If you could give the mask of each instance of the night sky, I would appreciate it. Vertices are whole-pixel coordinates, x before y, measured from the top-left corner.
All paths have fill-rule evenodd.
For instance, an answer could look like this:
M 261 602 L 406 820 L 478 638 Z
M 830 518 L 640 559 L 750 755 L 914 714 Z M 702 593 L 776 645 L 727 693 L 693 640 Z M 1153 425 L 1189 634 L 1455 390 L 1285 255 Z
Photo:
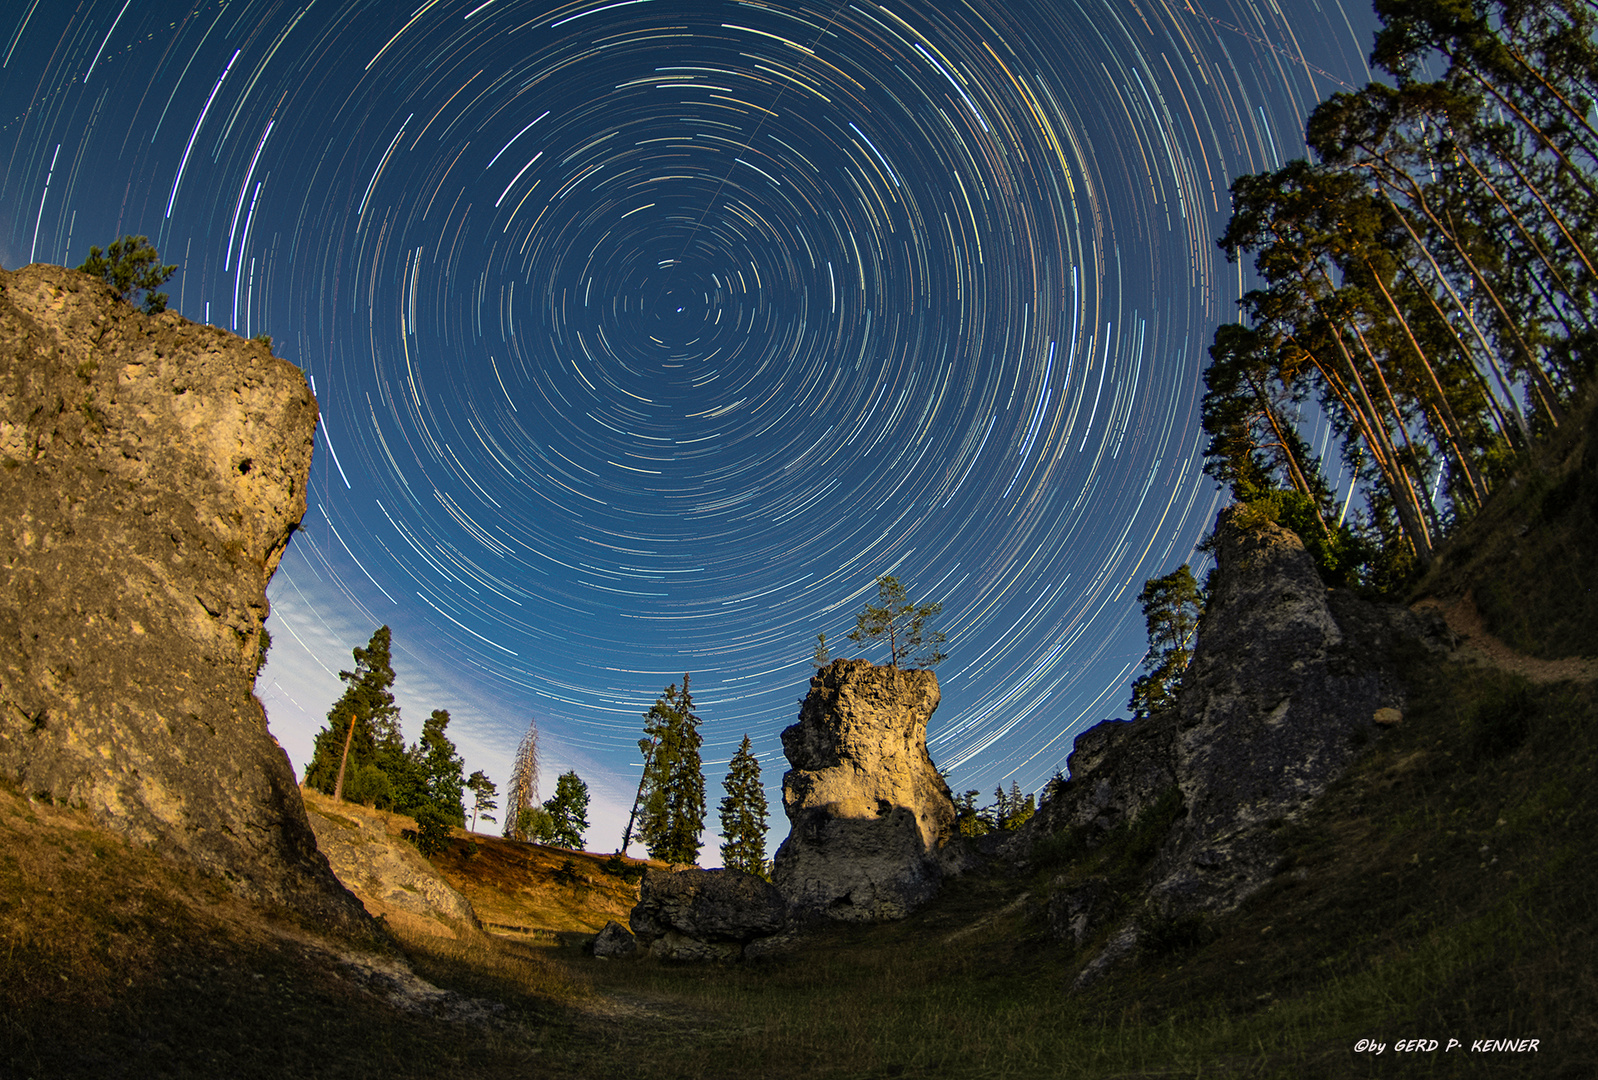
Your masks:
M 638 778 L 641 713 L 688 671 L 705 735 L 708 865 L 725 764 L 746 732 L 760 755 L 772 808 L 771 851 L 782 838 L 780 729 L 795 721 L 819 631 L 838 655 L 879 574 L 896 574 L 917 602 L 942 601 L 948 654 L 928 744 L 955 789 L 1040 788 L 1088 725 L 1124 712 L 1146 641 L 1136 598 L 1144 580 L 1190 560 L 1221 499 L 1201 470 L 1200 373 L 1215 325 L 1233 316 L 1243 278 L 1216 247 L 1232 178 L 1300 155 L 1306 112 L 1332 91 L 1364 84 L 1373 18 L 1362 0 L 1027 0 L 804 2 L 429 0 L 404 6 L 368 0 L 6 0 L 0 26 L 0 265 L 82 262 L 90 245 L 144 233 L 179 270 L 168 286 L 174 310 L 248 336 L 264 333 L 311 378 L 322 411 L 307 516 L 271 586 L 273 653 L 257 684 L 274 732 L 302 772 L 353 648 L 389 623 L 408 737 L 433 708 L 447 708 L 466 763 L 503 783 L 529 716 L 539 723 L 544 797 L 570 767 L 592 787 L 590 849 L 614 848 Z

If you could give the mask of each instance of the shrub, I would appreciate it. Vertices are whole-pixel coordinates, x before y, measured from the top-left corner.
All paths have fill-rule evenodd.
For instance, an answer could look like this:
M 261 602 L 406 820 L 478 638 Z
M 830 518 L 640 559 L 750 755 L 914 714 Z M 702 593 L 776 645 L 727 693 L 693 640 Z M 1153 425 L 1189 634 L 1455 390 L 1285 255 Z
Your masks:
M 115 289 L 119 298 L 134 304 L 138 293 L 144 293 L 142 308 L 146 314 L 157 314 L 165 310 L 169 294 L 155 291 L 176 272 L 176 265 L 160 265 L 158 252 L 148 243 L 148 236 L 123 236 L 103 252 L 99 247 L 91 247 L 89 256 L 78 270 L 101 278 Z

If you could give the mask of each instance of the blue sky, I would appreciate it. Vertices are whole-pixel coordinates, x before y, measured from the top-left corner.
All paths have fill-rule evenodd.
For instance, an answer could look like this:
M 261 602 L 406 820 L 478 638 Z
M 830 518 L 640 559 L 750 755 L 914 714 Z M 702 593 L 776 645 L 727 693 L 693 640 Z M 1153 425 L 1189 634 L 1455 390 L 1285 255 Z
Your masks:
M 1040 787 L 1088 725 L 1121 713 L 1145 646 L 1137 590 L 1190 557 L 1219 503 L 1202 467 L 1197 411 L 1206 345 L 1240 293 L 1240 271 L 1217 250 L 1231 178 L 1301 153 L 1303 117 L 1326 94 L 1363 83 L 1373 17 L 1362 5 L 1326 2 L 1154 4 L 1028 0 L 875 4 L 421 0 L 411 7 L 345 0 L 11 5 L 0 21 L 1 263 L 81 262 L 90 244 L 141 232 L 178 266 L 171 305 L 188 318 L 273 338 L 275 352 L 306 370 L 323 411 L 306 518 L 271 586 L 273 653 L 258 685 L 273 731 L 302 770 L 353 649 L 383 623 L 393 627 L 399 700 L 412 738 L 431 709 L 447 707 L 467 763 L 501 781 L 529 720 L 540 726 L 546 795 L 559 771 L 574 767 L 594 791 L 590 848 L 615 846 L 637 781 L 640 716 L 666 685 L 692 673 L 712 805 L 727 761 L 747 732 L 762 763 L 780 841 L 781 728 L 795 721 L 818 632 L 839 647 L 880 574 L 896 574 L 918 602 L 941 601 L 948 645 L 929 748 L 956 788 Z

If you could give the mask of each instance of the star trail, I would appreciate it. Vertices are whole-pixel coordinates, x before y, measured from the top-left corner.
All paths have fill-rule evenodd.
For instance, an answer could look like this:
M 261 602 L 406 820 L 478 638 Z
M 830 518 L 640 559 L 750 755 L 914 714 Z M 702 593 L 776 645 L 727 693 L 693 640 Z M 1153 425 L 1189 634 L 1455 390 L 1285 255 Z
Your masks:
M 819 632 L 838 655 L 879 574 L 898 575 L 916 602 L 941 601 L 948 645 L 929 748 L 955 788 L 1040 787 L 1088 725 L 1121 713 L 1145 648 L 1137 590 L 1188 559 L 1220 504 L 1203 467 L 1197 412 L 1206 347 L 1245 284 L 1217 247 L 1232 178 L 1301 154 L 1306 112 L 1329 92 L 1365 83 L 1372 15 L 1339 0 L 768 2 L 431 0 L 409 7 L 349 0 L 32 4 L 0 15 L 0 261 L 81 263 L 91 245 L 142 232 L 175 264 L 171 306 L 189 318 L 272 339 L 274 351 L 306 371 L 322 408 L 307 516 L 271 586 L 273 654 L 257 685 L 276 734 L 302 771 L 352 648 L 391 624 L 409 738 L 431 708 L 449 708 L 467 763 L 501 781 L 530 714 L 540 723 L 545 780 L 574 767 L 595 790 L 590 847 L 613 845 L 637 778 L 640 717 L 666 684 L 692 672 L 713 806 L 726 760 L 750 734 L 775 808 L 784 763 L 777 734 L 796 717 Z

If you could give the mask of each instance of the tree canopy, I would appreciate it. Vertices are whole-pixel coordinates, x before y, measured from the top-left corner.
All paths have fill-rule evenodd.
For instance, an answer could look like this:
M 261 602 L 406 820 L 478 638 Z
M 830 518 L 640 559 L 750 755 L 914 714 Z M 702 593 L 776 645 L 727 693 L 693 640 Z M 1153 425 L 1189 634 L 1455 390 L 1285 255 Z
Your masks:
M 848 634 L 851 640 L 862 645 L 886 640 L 889 648 L 889 665 L 897 669 L 903 661 L 927 669 L 946 658 L 940 647 L 945 641 L 943 633 L 929 630 L 927 621 L 941 613 L 941 602 L 916 606 L 907 600 L 905 587 L 894 576 L 884 575 L 877 578 L 878 602 L 868 605 L 857 617 L 856 628 Z
M 680 689 L 672 683 L 644 716 L 646 737 L 638 742 L 646 760 L 637 805 L 639 838 L 645 843 L 651 857 L 672 863 L 691 864 L 697 860 L 706 809 L 700 748 L 702 741 L 689 687 L 689 676 L 685 675 Z
M 420 741 L 405 746 L 399 710 L 392 693 L 391 630 L 382 625 L 365 646 L 352 649 L 355 669 L 339 673 L 347 688 L 328 713 L 328 725 L 316 736 L 312 759 L 306 771 L 305 784 L 327 794 L 412 816 L 417 820 L 416 843 L 429 855 L 445 843 L 450 829 L 465 826 L 463 763 L 446 731 L 450 718 L 446 710 L 434 710 L 424 724 Z M 493 802 L 483 803 L 479 794 L 479 809 L 492 809 Z M 494 788 L 484 775 L 488 797 Z
M 139 293 L 143 293 L 142 308 L 146 314 L 157 314 L 165 310 L 169 294 L 156 291 L 176 272 L 176 265 L 161 265 L 157 250 L 149 245 L 147 236 L 129 235 L 112 242 L 106 251 L 92 245 L 88 258 L 76 269 L 100 278 L 112 286 L 120 299 L 135 304 Z
M 1391 79 L 1327 98 L 1312 112 L 1305 134 L 1312 156 L 1232 183 L 1233 216 L 1219 243 L 1234 261 L 1250 256 L 1260 284 L 1240 300 L 1241 321 L 1216 332 L 1203 407 L 1210 475 L 1300 533 L 1330 583 L 1394 588 L 1430 562 L 1442 539 L 1476 513 L 1517 462 L 1531 463 L 1534 435 L 1559 427 L 1598 366 L 1598 132 L 1590 110 L 1598 89 L 1598 8 L 1576 0 L 1376 0 L 1381 24 L 1371 61 Z M 1339 500 L 1302 434 L 1313 417 L 1316 410 L 1330 421 L 1351 483 Z
M 542 804 L 549 817 L 539 837 L 544 842 L 574 850 L 582 850 L 584 841 L 584 835 L 589 824 L 587 817 L 589 794 L 588 788 L 575 771 L 566 771 L 557 780 L 555 794 Z
M 399 724 L 399 712 L 391 690 L 395 677 L 391 661 L 391 630 L 386 624 L 374 632 L 366 646 L 352 649 L 355 668 L 338 673 L 347 688 L 328 713 L 328 725 L 316 736 L 312 758 L 306 770 L 305 784 L 324 793 L 385 807 L 393 804 L 392 784 L 378 757 L 392 758 L 396 746 L 403 757 L 403 742 Z
M 1190 661 L 1204 607 L 1204 597 L 1186 563 L 1175 571 L 1147 581 L 1139 597 L 1147 626 L 1149 649 L 1144 661 L 1145 674 L 1135 681 L 1129 706 L 1136 720 L 1172 706 L 1182 675 Z
M 492 822 L 496 820 L 492 813 L 497 807 L 497 785 L 481 770 L 475 770 L 467 780 L 465 786 L 473 795 L 473 802 L 471 828 L 474 832 L 479 816 L 483 821 Z

